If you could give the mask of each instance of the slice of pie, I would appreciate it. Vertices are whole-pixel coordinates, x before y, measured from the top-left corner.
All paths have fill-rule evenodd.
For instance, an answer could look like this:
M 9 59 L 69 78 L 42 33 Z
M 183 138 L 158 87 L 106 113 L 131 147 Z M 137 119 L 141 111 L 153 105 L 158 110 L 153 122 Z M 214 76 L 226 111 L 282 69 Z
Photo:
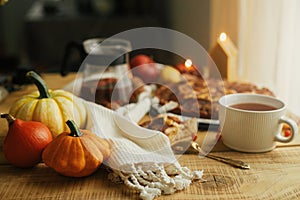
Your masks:
M 187 140 L 192 141 L 195 136 L 197 135 L 198 128 L 197 119 L 193 118 L 186 120 L 182 120 L 177 117 L 178 116 L 165 115 L 161 114 L 142 123 L 140 126 L 150 129 L 159 131 L 166 135 L 169 139 L 171 144 L 174 144 L 178 142 L 183 140 Z

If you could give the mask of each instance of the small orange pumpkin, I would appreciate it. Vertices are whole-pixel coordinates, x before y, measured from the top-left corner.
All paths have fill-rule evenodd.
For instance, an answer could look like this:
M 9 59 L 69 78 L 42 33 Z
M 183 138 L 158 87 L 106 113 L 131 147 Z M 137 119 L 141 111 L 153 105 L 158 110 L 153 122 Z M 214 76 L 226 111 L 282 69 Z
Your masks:
M 80 130 L 73 120 L 68 120 L 66 123 L 71 131 L 70 133 L 64 132 L 60 134 L 50 143 L 46 147 L 43 152 L 42 157 L 43 160 L 46 165 L 52 168 L 57 172 L 65 176 L 76 177 L 82 177 L 87 176 L 91 174 L 97 170 L 105 159 L 109 157 L 111 152 L 110 145 L 108 141 L 99 137 L 95 134 L 87 130 Z
M 8 132 L 3 143 L 3 152 L 6 159 L 9 163 L 15 166 L 23 168 L 32 167 L 41 161 L 42 152 L 49 142 L 50 143 L 52 140 L 52 136 L 50 130 L 45 125 L 40 122 L 32 121 L 25 121 L 16 118 L 9 114 L 5 113 L 1 113 L 0 116 L 1 118 L 5 118 L 8 122 L 9 128 Z

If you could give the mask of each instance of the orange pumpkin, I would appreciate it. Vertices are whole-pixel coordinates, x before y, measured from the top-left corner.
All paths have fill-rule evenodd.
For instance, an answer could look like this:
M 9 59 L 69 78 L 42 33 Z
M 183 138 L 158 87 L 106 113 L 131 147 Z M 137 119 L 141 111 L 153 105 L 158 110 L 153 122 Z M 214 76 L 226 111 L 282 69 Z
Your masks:
M 68 120 L 66 123 L 71 131 L 70 133 L 64 132 L 60 134 L 50 143 L 46 147 L 43 152 L 42 157 L 43 160 L 46 165 L 52 168 L 57 172 L 63 175 L 73 177 L 82 177 L 87 176 L 91 174 L 97 170 L 105 159 L 109 157 L 111 152 L 110 145 L 108 141 L 99 137 L 93 133 L 87 130 L 80 130 L 73 120 Z
M 30 121 L 24 121 L 20 119 L 17 119 L 10 115 L 5 113 L 1 113 L 0 116 L 2 118 L 6 118 L 9 125 L 9 129 L 7 134 L 3 143 L 3 152 L 6 159 L 9 163 L 15 166 L 25 168 L 32 167 L 40 162 L 41 160 L 42 153 L 47 144 L 52 141 L 52 136 L 50 130 L 45 125 L 40 122 Z

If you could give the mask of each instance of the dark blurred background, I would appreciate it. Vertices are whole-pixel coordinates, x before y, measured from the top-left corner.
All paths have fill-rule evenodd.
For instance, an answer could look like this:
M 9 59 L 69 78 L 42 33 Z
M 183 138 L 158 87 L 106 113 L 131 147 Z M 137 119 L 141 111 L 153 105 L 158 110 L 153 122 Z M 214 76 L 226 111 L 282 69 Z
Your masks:
M 210 39 L 209 34 L 210 27 L 209 9 L 210 5 L 209 0 L 191 0 L 187 1 L 177 0 L 21 0 L 10 0 L 4 6 L 0 6 L 0 74 L 12 73 L 22 69 L 33 68 L 41 72 L 58 72 L 60 67 L 66 44 L 73 40 L 78 41 L 94 37 L 109 37 L 120 32 L 134 28 L 149 26 L 161 27 L 173 29 L 186 34 L 200 43 L 205 49 L 209 49 L 209 43 Z M 172 55 L 166 52 L 158 53 L 154 51 L 148 50 L 147 54 L 151 54 L 157 62 L 175 64 L 176 61 L 171 59 Z M 75 64 L 77 60 L 74 57 L 74 63 L 70 64 Z

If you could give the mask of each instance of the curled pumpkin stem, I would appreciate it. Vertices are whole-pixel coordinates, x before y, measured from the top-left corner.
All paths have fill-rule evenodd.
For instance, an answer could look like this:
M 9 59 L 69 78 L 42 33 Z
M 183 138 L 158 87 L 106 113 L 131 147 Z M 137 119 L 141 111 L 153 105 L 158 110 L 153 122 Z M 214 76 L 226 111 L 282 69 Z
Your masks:
M 5 113 L 1 113 L 0 116 L 1 118 L 5 118 L 9 124 L 9 125 L 13 123 L 16 119 L 16 118 L 9 114 Z
M 49 93 L 48 88 L 45 82 L 37 73 L 33 71 L 28 71 L 30 72 L 27 72 L 26 76 L 36 85 L 40 94 L 39 99 L 46 98 L 51 98 L 51 94 Z
M 73 120 L 68 120 L 66 123 L 68 126 L 71 132 L 70 132 L 69 136 L 75 137 L 79 137 L 82 136 L 82 132 L 81 132 L 76 124 Z

